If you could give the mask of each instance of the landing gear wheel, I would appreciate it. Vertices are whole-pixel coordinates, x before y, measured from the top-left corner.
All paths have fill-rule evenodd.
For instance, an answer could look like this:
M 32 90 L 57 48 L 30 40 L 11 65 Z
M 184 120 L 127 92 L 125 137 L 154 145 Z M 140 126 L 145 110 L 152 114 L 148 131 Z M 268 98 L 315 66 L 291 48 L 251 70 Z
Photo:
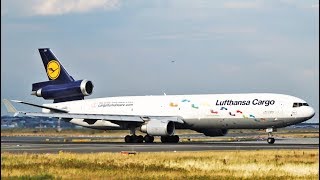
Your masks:
M 138 136 L 134 135 L 131 136 L 132 140 L 132 143 L 138 143 Z
M 161 136 L 161 142 L 163 143 L 167 143 L 169 138 L 167 137 L 169 136 Z
M 154 141 L 154 137 L 149 135 L 146 135 L 144 138 L 145 143 L 153 143 Z
M 136 142 L 139 143 L 143 143 L 144 138 L 143 137 L 142 135 L 138 135 L 140 136 L 136 136 Z
M 144 138 L 142 137 L 144 136 L 138 135 L 140 136 L 132 135 L 128 135 L 126 136 L 125 137 L 125 142 L 128 143 L 143 143 Z
M 267 140 L 268 144 L 274 144 L 275 140 L 274 138 L 268 138 Z
M 174 135 L 173 137 L 172 135 L 172 142 L 174 143 L 178 143 L 179 141 L 179 136 L 178 135 Z
M 133 138 L 131 137 L 133 136 L 127 135 L 125 137 L 125 142 L 128 143 L 132 143 Z
M 267 140 L 268 144 L 274 144 L 275 140 L 273 137 L 272 132 L 276 132 L 276 129 L 274 128 L 267 128 L 266 131 L 268 134 L 268 139 Z
M 129 128 L 130 132 L 131 135 L 129 135 L 125 136 L 125 142 L 128 143 L 141 143 L 143 142 L 143 138 L 142 136 L 140 137 L 141 136 L 136 136 L 135 132 L 135 128 L 134 126 L 130 126 Z
M 161 136 L 161 142 L 164 143 L 178 143 L 179 141 L 179 136 L 175 135 L 173 136 Z

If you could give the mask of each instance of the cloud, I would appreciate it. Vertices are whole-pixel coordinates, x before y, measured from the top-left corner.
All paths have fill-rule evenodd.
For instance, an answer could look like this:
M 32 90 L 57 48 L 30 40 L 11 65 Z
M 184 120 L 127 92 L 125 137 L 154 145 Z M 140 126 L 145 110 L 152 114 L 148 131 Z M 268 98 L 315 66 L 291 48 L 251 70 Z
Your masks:
M 67 0 L 69 1 L 61 0 L 44 0 L 46 1 L 41 1 L 33 6 L 34 13 L 37 15 L 58 15 L 70 13 L 75 13 L 88 12 L 95 9 L 101 9 L 108 10 L 113 9 L 119 6 L 119 1 L 117 0 L 89 0 L 91 1 L 85 0 Z
M 120 0 L 33 0 L 27 1 L 15 0 L 13 1 L 5 1 L 2 5 L 2 10 L 5 10 L 5 13 L 0 14 L 3 16 L 5 15 L 36 16 L 50 16 L 67 14 L 72 13 L 86 13 L 95 10 L 113 10 L 119 8 L 120 4 Z

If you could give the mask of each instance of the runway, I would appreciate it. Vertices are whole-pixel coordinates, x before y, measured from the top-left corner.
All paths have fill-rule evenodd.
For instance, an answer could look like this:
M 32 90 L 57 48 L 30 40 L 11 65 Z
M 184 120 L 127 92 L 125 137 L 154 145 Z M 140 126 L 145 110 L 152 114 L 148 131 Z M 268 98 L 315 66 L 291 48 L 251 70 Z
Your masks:
M 140 144 L 131 144 L 115 142 L 74 142 L 52 141 L 44 141 L 49 137 L 1 137 L 1 152 L 24 153 L 57 153 L 62 151 L 65 152 L 86 153 L 105 152 L 118 152 L 125 151 L 148 152 L 160 152 L 164 151 L 168 152 L 189 151 L 224 150 L 254 150 L 275 149 L 273 150 L 282 149 L 319 149 L 319 138 L 308 138 L 280 139 L 276 139 L 275 144 L 267 144 L 266 140 L 260 141 L 251 141 L 229 142 L 184 142 L 176 144 L 170 144 L 156 143 L 148 144 L 144 143 Z

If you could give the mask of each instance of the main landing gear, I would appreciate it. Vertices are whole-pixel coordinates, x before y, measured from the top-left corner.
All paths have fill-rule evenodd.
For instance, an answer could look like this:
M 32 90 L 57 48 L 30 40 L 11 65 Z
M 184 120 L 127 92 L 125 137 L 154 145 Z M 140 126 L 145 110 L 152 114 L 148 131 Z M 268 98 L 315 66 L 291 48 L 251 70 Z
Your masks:
M 126 143 L 144 143 L 142 142 L 149 143 L 153 143 L 154 141 L 154 136 L 146 135 L 144 137 L 141 135 L 128 135 L 124 138 Z M 179 141 L 179 136 L 177 135 L 173 135 L 175 136 L 161 136 L 161 142 L 164 143 L 178 143 Z
M 268 144 L 274 144 L 275 140 L 273 137 L 272 132 L 275 131 L 276 133 L 276 129 L 272 128 L 267 128 L 266 131 L 268 134 L 268 139 L 267 140 Z
M 130 128 L 130 134 L 132 135 L 126 135 L 124 139 L 126 143 L 144 143 L 142 142 L 149 143 L 153 143 L 154 141 L 154 136 L 148 135 L 148 134 L 143 137 L 142 135 L 136 135 L 135 132 L 135 127 L 131 127 L 133 128 Z M 175 135 L 171 136 L 161 136 L 161 142 L 164 143 L 178 143 L 179 141 L 179 137 L 178 135 Z
M 153 143 L 154 139 L 154 137 L 149 135 L 144 136 L 144 137 L 141 135 L 129 135 L 125 136 L 125 142 L 128 143 L 144 143 L 142 142 L 149 143 Z
M 178 143 L 179 141 L 179 136 L 177 135 L 173 135 L 175 136 L 161 136 L 161 142 L 164 143 Z

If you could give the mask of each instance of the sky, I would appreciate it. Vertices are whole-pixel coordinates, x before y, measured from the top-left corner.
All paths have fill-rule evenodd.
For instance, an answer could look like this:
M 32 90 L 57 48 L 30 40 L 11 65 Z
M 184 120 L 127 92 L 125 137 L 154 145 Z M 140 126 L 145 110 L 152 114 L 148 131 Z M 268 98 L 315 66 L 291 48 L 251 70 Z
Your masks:
M 319 122 L 319 0 L 258 0 L 254 1 L 242 0 L 152 0 L 49 0 L 1 0 L 1 99 L 17 99 L 41 104 L 51 102 L 31 95 L 31 83 L 48 80 L 37 49 L 47 47 L 52 50 L 68 72 L 76 79 L 90 79 L 95 85 L 93 93 L 89 98 L 116 96 L 139 95 L 211 94 L 220 93 L 244 93 L 261 92 L 286 94 L 302 98 L 316 109 L 316 116 L 307 122 Z M 7 114 L 2 102 L 1 104 L 1 115 Z M 29 110 L 26 106 L 17 105 L 18 109 Z

